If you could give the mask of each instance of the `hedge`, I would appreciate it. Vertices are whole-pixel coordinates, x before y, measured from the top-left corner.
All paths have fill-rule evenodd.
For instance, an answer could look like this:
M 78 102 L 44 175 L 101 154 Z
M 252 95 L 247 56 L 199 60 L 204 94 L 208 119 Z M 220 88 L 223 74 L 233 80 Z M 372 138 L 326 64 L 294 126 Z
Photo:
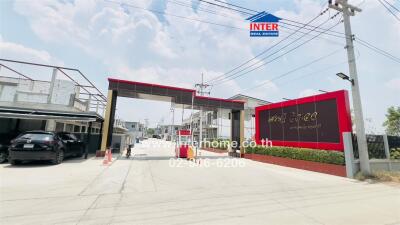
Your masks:
M 400 159 L 400 148 L 394 148 L 390 149 L 390 158 L 393 159 Z
M 273 147 L 257 146 L 255 147 L 248 147 L 245 149 L 245 153 L 267 155 L 286 158 L 302 160 L 340 165 L 344 165 L 345 163 L 344 152 L 332 151 L 322 150 L 302 148 L 286 147 Z

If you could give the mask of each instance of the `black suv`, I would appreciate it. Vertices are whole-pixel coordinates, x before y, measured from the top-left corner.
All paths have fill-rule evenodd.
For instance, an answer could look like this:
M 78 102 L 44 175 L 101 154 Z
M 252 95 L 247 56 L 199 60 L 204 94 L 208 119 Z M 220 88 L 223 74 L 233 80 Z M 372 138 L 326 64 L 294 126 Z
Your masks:
M 64 157 L 71 156 L 82 156 L 85 150 L 85 144 L 81 141 L 74 135 L 70 133 L 60 132 L 30 131 L 20 134 L 18 137 L 11 141 L 11 144 L 9 148 L 9 160 L 12 165 L 14 165 L 22 161 L 31 160 L 50 160 L 54 164 L 58 164 L 63 161 Z
M 17 136 L 19 136 L 15 133 L 11 133 L 13 132 L 9 133 L 4 133 L 0 134 L 0 163 L 7 161 L 8 157 L 8 149 L 10 145 L 10 141 L 16 137 Z

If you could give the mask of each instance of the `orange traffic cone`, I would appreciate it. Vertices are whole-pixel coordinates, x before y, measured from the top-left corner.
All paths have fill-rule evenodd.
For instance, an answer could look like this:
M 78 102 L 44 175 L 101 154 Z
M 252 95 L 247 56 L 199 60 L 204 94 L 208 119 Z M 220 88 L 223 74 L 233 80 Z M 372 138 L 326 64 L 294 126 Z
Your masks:
M 107 155 L 108 153 L 107 154 L 108 150 L 106 150 L 105 155 L 103 160 L 103 164 L 104 166 L 108 165 L 108 161 L 109 163 Z
M 108 157 L 107 155 L 108 159 L 108 162 L 111 162 L 112 160 L 112 154 L 111 149 L 108 149 Z

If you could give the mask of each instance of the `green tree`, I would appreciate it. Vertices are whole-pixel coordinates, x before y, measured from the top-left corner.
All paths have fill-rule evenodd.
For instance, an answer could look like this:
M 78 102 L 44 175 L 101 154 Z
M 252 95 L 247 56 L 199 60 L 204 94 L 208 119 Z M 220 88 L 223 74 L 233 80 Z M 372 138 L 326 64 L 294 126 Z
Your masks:
M 148 128 L 147 130 L 147 134 L 151 136 L 151 134 L 152 136 L 155 132 L 154 128 Z
M 393 135 L 400 136 L 400 107 L 396 107 L 392 106 L 388 108 L 386 116 L 386 120 L 383 124 L 386 128 L 386 133 L 389 135 Z

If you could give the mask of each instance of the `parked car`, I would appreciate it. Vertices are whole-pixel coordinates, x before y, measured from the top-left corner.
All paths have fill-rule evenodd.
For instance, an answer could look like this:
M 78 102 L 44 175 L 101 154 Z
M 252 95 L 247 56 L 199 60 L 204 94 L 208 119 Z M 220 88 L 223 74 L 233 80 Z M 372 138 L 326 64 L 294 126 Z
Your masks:
M 153 136 L 152 134 L 152 138 L 161 139 L 161 136 L 159 135 L 154 134 Z
M 84 152 L 85 148 L 85 144 L 81 141 L 74 135 L 70 133 L 60 132 L 31 131 L 20 134 L 18 137 L 11 141 L 11 144 L 9 148 L 9 160 L 12 165 L 17 164 L 22 161 L 43 160 L 50 160 L 52 164 L 58 164 L 62 162 L 65 157 L 72 156 L 82 156 Z
M 10 145 L 11 140 L 17 136 L 17 134 L 11 133 L 7 133 L 5 134 L 0 134 L 0 163 L 6 162 L 8 159 L 8 149 Z

